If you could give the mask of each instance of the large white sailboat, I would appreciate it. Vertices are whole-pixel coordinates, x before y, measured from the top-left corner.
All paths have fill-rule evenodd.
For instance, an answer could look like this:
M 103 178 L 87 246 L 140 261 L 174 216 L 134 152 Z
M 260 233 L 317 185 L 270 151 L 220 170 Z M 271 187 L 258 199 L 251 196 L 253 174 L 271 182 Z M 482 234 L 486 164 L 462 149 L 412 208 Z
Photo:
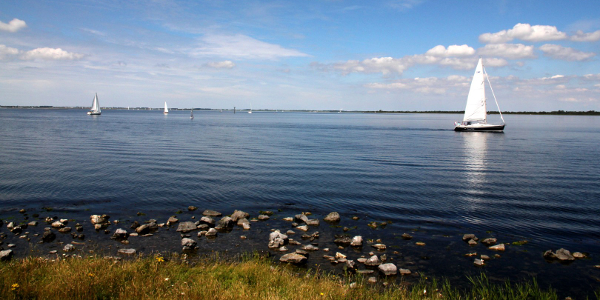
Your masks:
M 167 114 L 169 113 L 168 107 L 166 102 L 165 100 L 164 107 L 164 112 L 162 113 Z
M 100 109 L 98 98 L 96 93 L 95 97 L 94 97 L 90 111 L 87 112 L 88 115 L 101 115 L 101 107 Z
M 477 65 L 472 81 L 469 92 L 463 120 L 462 122 L 455 122 L 455 131 L 502 131 L 506 125 L 499 107 L 488 77 L 483 66 L 482 59 L 480 58 Z M 487 112 L 485 90 L 485 85 L 486 79 L 490 87 L 499 113 L 502 120 L 502 124 L 496 125 L 487 123 Z

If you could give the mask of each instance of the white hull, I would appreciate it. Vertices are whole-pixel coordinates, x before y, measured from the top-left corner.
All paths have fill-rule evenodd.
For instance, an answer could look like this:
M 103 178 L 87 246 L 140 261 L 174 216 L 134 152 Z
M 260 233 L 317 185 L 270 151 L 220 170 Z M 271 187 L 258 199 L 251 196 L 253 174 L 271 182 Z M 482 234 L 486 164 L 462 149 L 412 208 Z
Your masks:
M 473 124 L 467 124 L 457 123 L 454 130 L 457 131 L 503 131 L 505 126 L 505 124 L 498 125 L 488 124 L 479 123 Z

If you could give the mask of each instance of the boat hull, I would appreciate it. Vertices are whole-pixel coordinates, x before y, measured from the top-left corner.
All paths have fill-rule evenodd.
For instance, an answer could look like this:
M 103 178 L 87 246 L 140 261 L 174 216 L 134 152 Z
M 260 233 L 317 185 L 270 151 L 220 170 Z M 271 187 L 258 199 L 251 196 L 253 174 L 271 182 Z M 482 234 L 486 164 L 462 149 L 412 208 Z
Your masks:
M 89 112 L 86 114 L 91 115 L 101 115 L 101 112 Z
M 503 131 L 505 127 L 505 124 L 500 125 L 484 124 L 473 124 L 471 125 L 457 125 L 454 130 L 457 131 Z

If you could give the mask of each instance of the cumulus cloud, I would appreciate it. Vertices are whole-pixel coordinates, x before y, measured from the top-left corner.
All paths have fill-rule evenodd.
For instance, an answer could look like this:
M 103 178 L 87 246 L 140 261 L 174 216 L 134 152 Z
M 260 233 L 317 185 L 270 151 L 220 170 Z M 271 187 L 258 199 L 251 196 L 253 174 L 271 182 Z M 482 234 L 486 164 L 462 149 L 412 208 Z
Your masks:
M 534 53 L 534 46 L 528 46 L 521 44 L 489 44 L 477 50 L 480 55 L 493 56 L 497 56 L 506 58 L 511 59 L 534 58 L 536 57 Z
M 548 41 L 568 39 L 568 37 L 566 33 L 558 31 L 555 26 L 543 25 L 535 25 L 533 26 L 529 24 L 517 23 L 512 29 L 504 30 L 494 33 L 484 33 L 479 36 L 479 41 L 483 43 L 505 43 L 515 39 L 532 42 Z
M 579 30 L 572 36 L 571 35 L 571 40 L 581 42 L 592 42 L 600 40 L 600 30 L 598 30 L 594 32 L 588 33 L 584 33 L 583 31 Z
M 44 47 L 46 48 L 39 48 L 28 51 L 21 55 L 21 59 L 26 60 L 33 60 L 37 59 L 48 60 L 77 60 L 82 58 L 85 56 L 82 54 L 74 53 L 65 51 L 60 48 L 50 48 Z
M 206 35 L 201 40 L 201 45 L 197 48 L 191 51 L 191 55 L 202 56 L 208 56 L 229 57 L 251 59 L 265 59 L 270 60 L 289 57 L 308 57 L 309 55 L 293 49 L 288 49 L 276 44 L 267 43 L 242 34 L 234 35 Z
M 429 50 L 425 54 L 427 55 L 440 57 L 459 56 L 470 56 L 475 54 L 475 50 L 471 47 L 465 44 L 463 45 L 451 45 L 447 48 L 442 45 L 435 46 L 435 47 Z
M 14 48 L 8 47 L 4 45 L 0 45 L 0 60 L 11 57 L 13 57 L 19 54 L 19 50 Z
M 396 81 L 388 83 L 369 83 L 364 86 L 368 88 L 373 89 L 398 90 L 396 89 L 407 90 L 423 94 L 445 94 L 450 89 L 458 88 L 460 90 L 467 89 L 471 78 L 456 75 L 452 75 L 445 78 L 428 77 L 426 78 L 413 78 L 396 80 Z
M 15 18 L 16 19 L 11 20 L 8 24 L 0 21 L 0 30 L 5 31 L 11 32 L 15 32 L 19 30 L 27 27 L 26 22 Z
M 234 67 L 235 67 L 235 63 L 231 61 L 227 60 L 223 61 L 215 62 L 209 62 L 204 65 L 211 68 L 220 69 L 230 69 Z
M 595 53 L 591 52 L 584 52 L 571 48 L 553 44 L 544 44 L 539 49 L 544 52 L 544 55 L 552 58 L 557 59 L 569 61 L 582 61 L 587 60 L 596 55 Z

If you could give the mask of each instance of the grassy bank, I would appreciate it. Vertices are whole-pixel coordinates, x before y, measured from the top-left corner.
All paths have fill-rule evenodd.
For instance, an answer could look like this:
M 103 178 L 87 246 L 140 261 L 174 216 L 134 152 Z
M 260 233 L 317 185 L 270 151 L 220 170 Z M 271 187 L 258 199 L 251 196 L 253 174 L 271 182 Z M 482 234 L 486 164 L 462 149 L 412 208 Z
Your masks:
M 391 285 L 384 288 L 366 282 L 366 277 L 352 276 L 343 278 L 314 271 L 298 272 L 256 256 L 234 261 L 216 258 L 208 259 L 191 265 L 178 259 L 166 259 L 160 256 L 118 261 L 99 257 L 58 259 L 54 260 L 33 257 L 9 262 L 0 263 L 0 299 L 186 299 L 558 299 L 554 291 L 542 291 L 535 282 L 520 284 L 492 284 L 484 277 L 471 279 L 472 287 L 463 291 L 429 280 L 413 285 Z

